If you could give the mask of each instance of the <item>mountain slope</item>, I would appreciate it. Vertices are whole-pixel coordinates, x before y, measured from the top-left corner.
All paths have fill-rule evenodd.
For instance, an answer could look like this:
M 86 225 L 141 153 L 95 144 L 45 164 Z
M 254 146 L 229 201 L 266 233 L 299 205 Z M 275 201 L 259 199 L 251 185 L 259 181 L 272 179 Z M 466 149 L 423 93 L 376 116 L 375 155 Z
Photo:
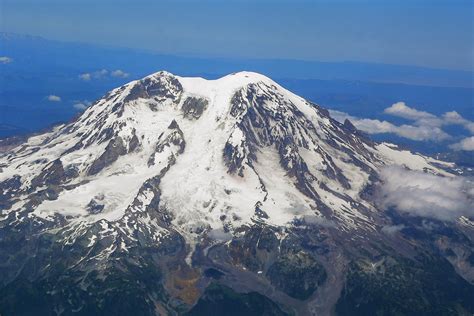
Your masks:
M 255 73 L 243 72 L 210 81 L 199 78 L 182 78 L 166 72 L 159 72 L 113 90 L 86 110 L 75 122 L 57 127 L 51 132 L 33 137 L 0 157 L 1 244 L 5 249 L 0 279 L 4 293 L 19 293 L 5 296 L 0 305 L 5 312 L 12 311 L 18 299 L 41 301 L 41 308 L 59 313 L 109 314 L 130 311 L 138 305 L 143 314 L 179 313 L 191 309 L 212 280 L 229 284 L 238 292 L 255 291 L 268 296 L 288 312 L 326 314 L 335 308 L 345 281 L 352 271 L 366 271 L 367 264 L 404 270 L 412 259 L 422 268 L 437 258 L 435 240 L 411 240 L 406 236 L 387 236 L 380 229 L 393 222 L 393 216 L 377 207 L 373 194 L 382 168 L 388 165 L 400 165 L 406 168 L 451 177 L 448 164 L 396 149 L 393 145 L 373 143 L 353 127 L 349 121 L 341 124 L 330 118 L 327 111 L 289 92 L 268 78 Z M 443 237 L 466 253 L 472 250 L 472 221 L 464 217 L 466 231 L 460 230 L 460 222 L 445 225 L 457 232 Z M 463 296 L 443 298 L 447 289 L 440 285 L 434 290 L 441 293 L 438 301 L 458 309 L 469 311 Z M 463 278 L 452 270 L 455 285 L 468 294 L 472 287 L 465 268 Z M 338 304 L 339 311 L 348 311 L 361 304 L 347 301 Z M 428 293 L 414 300 L 428 301 L 428 307 L 437 302 Z M 434 271 L 419 282 L 441 277 Z M 113 297 L 128 297 L 117 305 Z M 419 252 L 426 244 L 434 250 Z

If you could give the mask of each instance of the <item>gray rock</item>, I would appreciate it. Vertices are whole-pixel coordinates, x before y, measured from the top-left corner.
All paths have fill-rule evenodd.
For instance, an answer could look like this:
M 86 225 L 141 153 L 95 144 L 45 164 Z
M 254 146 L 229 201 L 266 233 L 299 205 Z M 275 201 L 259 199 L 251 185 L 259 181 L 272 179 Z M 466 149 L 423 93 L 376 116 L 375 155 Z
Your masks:
M 100 172 L 106 167 L 110 165 L 118 159 L 118 157 L 127 153 L 127 150 L 123 141 L 121 137 L 116 137 L 110 141 L 102 155 L 96 160 L 92 164 L 88 171 L 88 175 L 94 175 Z
M 184 117 L 192 120 L 195 119 L 199 119 L 202 114 L 205 110 L 208 104 L 208 102 L 206 99 L 193 97 L 188 97 L 184 102 L 182 108 L 183 114 L 184 112 Z

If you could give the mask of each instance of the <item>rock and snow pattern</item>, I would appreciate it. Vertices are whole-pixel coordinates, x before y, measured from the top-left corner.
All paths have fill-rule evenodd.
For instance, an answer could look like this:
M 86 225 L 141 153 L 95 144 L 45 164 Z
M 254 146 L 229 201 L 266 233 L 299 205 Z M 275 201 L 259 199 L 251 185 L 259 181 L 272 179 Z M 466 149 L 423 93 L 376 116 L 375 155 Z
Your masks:
M 351 315 L 373 297 L 386 291 L 379 285 L 394 284 L 386 288 L 415 297 L 417 309 L 439 314 L 437 309 L 426 309 L 428 305 L 442 308 L 463 298 L 459 295 L 452 300 L 452 284 L 443 280 L 456 280 L 459 294 L 472 292 L 474 269 L 470 263 L 474 257 L 472 213 L 464 213 L 463 205 L 472 202 L 473 195 L 459 194 L 463 199 L 454 213 L 449 212 L 449 222 L 423 218 L 436 210 L 412 210 L 420 202 L 412 193 L 410 208 L 394 211 L 399 196 L 411 188 L 408 182 L 401 188 L 387 179 L 390 169 L 400 174 L 423 175 L 424 201 L 440 201 L 425 192 L 433 178 L 440 179 L 435 195 L 446 182 L 452 190 L 468 187 L 450 173 L 453 165 L 399 149 L 391 144 L 373 142 L 347 121 L 340 123 L 330 117 L 328 111 L 292 93 L 265 76 L 249 72 L 234 73 L 216 80 L 179 77 L 166 72 L 158 72 L 113 90 L 93 104 L 76 120 L 35 136 L 0 155 L 0 313 L 16 307 L 24 300 L 35 299 L 48 312 L 54 309 L 59 314 L 103 314 L 177 315 L 193 307 L 205 295 L 207 286 L 218 279 L 239 292 L 256 291 L 298 315 L 331 315 L 335 306 Z M 431 293 L 432 280 L 440 280 L 436 293 L 447 293 L 444 301 Z M 380 194 L 388 194 L 391 200 L 386 210 L 379 201 Z M 398 305 L 398 296 L 390 294 L 379 300 L 383 306 L 389 296 Z M 455 268 L 431 269 L 444 262 Z M 399 308 L 407 308 L 403 299 Z
M 367 223 L 376 209 L 361 193 L 377 176 L 378 168 L 388 164 L 399 164 L 411 169 L 442 173 L 428 158 L 401 151 L 387 144 L 376 144 L 359 135 L 357 131 L 332 119 L 325 110 L 286 90 L 270 79 L 257 73 L 239 72 L 214 80 L 178 77 L 166 72 L 159 72 L 113 90 L 86 110 L 81 117 L 71 124 L 58 126 L 48 133 L 32 137 L 25 143 L 0 158 L 2 193 L 5 204 L 1 216 L 5 218 L 23 209 L 30 209 L 28 216 L 51 222 L 59 216 L 72 226 L 104 221 L 115 227 L 135 213 L 146 213 L 150 207 L 170 217 L 170 223 L 189 236 L 218 229 L 232 232 L 237 227 L 257 220 L 276 226 L 290 225 L 294 221 L 316 216 L 333 221 L 344 229 L 351 229 Z M 140 220 L 150 226 L 156 220 L 149 214 Z M 123 230 L 130 229 L 130 223 L 124 223 Z

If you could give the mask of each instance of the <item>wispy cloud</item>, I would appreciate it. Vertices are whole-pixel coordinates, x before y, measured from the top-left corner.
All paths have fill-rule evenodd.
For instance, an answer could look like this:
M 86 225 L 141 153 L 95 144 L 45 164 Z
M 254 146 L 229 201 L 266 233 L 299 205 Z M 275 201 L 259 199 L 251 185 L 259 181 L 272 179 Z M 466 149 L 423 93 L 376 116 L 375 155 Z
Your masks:
M 59 102 L 61 101 L 61 97 L 60 97 L 56 95 L 49 95 L 47 98 L 48 101 L 55 102 Z
M 347 118 L 360 130 L 370 134 L 374 134 L 391 133 L 409 139 L 419 141 L 442 141 L 452 138 L 441 127 L 451 125 L 458 125 L 462 126 L 472 134 L 474 134 L 474 122 L 464 118 L 458 113 L 454 111 L 445 113 L 440 117 L 424 111 L 420 111 L 414 108 L 408 106 L 403 102 L 398 102 L 384 110 L 384 113 L 409 120 L 414 122 L 410 124 L 396 125 L 390 122 L 373 119 L 360 118 L 352 116 L 346 113 L 338 111 L 330 111 L 332 116 L 337 120 L 343 122 Z
M 129 74 L 119 69 L 117 70 L 115 70 L 111 72 L 111 76 L 113 77 L 122 78 L 126 78 L 130 75 Z
M 398 102 L 387 108 L 384 111 L 384 113 L 414 121 L 414 124 L 420 126 L 436 127 L 440 127 L 448 125 L 458 125 L 462 126 L 472 134 L 474 134 L 474 122 L 473 122 L 462 117 L 458 112 L 454 111 L 446 112 L 440 117 L 430 113 L 424 111 L 420 111 L 414 108 L 409 107 L 403 102 Z
M 84 74 L 80 74 L 79 77 L 82 80 L 86 81 L 90 81 L 92 77 L 90 73 L 82 73 Z
M 380 174 L 382 182 L 379 188 L 377 199 L 379 206 L 384 209 L 393 208 L 401 212 L 407 213 L 411 215 L 437 219 L 445 221 L 454 221 L 462 216 L 473 217 L 474 213 L 472 206 L 474 202 L 474 189 L 472 181 L 464 177 L 455 177 L 451 178 L 438 176 L 417 171 L 413 171 L 400 167 L 385 167 Z
M 417 141 L 442 141 L 450 138 L 450 136 L 439 127 L 423 126 L 417 126 L 404 124 L 399 126 L 391 123 L 387 121 L 383 121 L 374 119 L 368 119 L 358 118 L 339 111 L 330 110 L 331 116 L 342 123 L 345 119 L 349 119 L 354 125 L 354 126 L 360 130 L 370 134 L 381 134 L 388 133 L 395 134 L 401 137 Z
M 7 64 L 13 62 L 13 59 L 10 57 L 4 56 L 0 56 L 0 64 Z
M 398 102 L 384 110 L 385 113 L 411 120 L 431 119 L 435 119 L 437 117 L 434 115 L 424 111 L 420 111 L 413 108 L 409 107 L 403 102 Z
M 85 81 L 89 81 L 92 79 L 100 79 L 106 77 L 109 73 L 109 71 L 105 69 L 104 69 L 93 72 L 88 72 L 80 74 L 79 77 L 80 79 Z
M 86 100 L 82 100 L 84 101 L 75 101 L 75 104 L 74 102 L 73 107 L 77 110 L 82 111 L 89 107 L 91 104 L 91 102 Z
M 105 69 L 102 69 L 94 73 L 94 76 L 99 77 L 103 77 L 108 75 L 109 73 L 109 71 Z
M 454 150 L 473 151 L 474 151 L 474 136 L 473 136 L 462 139 L 460 142 L 450 145 L 450 148 Z
M 474 122 L 471 121 L 464 118 L 458 113 L 455 111 L 450 111 L 452 112 L 447 112 L 443 115 L 443 119 L 446 125 L 447 124 L 460 125 L 462 126 L 472 134 L 474 134 Z
M 129 73 L 119 69 L 111 71 L 110 71 L 106 69 L 101 69 L 101 70 L 90 72 L 83 73 L 78 76 L 81 80 L 85 81 L 89 81 L 93 79 L 101 79 L 113 77 L 114 78 L 127 78 L 129 75 Z

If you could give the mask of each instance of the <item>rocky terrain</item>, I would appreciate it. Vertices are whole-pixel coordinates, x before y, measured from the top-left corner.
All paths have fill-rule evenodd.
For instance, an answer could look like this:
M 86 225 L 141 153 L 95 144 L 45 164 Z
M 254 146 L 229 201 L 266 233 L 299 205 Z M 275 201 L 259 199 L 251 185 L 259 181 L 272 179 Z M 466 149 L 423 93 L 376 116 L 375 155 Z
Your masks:
M 209 315 L 211 311 L 223 315 L 471 315 L 474 311 L 474 220 L 467 214 L 461 214 L 454 220 L 417 216 L 379 205 L 379 188 L 386 180 L 380 174 L 386 167 L 398 168 L 445 178 L 454 178 L 454 165 L 398 149 L 395 145 L 373 142 L 347 121 L 341 124 L 330 117 L 328 111 L 291 93 L 268 78 L 255 73 L 240 72 L 215 80 L 179 77 L 166 72 L 159 72 L 113 90 L 92 105 L 76 120 L 20 142 L 6 144 L 0 160 L 0 315 Z

